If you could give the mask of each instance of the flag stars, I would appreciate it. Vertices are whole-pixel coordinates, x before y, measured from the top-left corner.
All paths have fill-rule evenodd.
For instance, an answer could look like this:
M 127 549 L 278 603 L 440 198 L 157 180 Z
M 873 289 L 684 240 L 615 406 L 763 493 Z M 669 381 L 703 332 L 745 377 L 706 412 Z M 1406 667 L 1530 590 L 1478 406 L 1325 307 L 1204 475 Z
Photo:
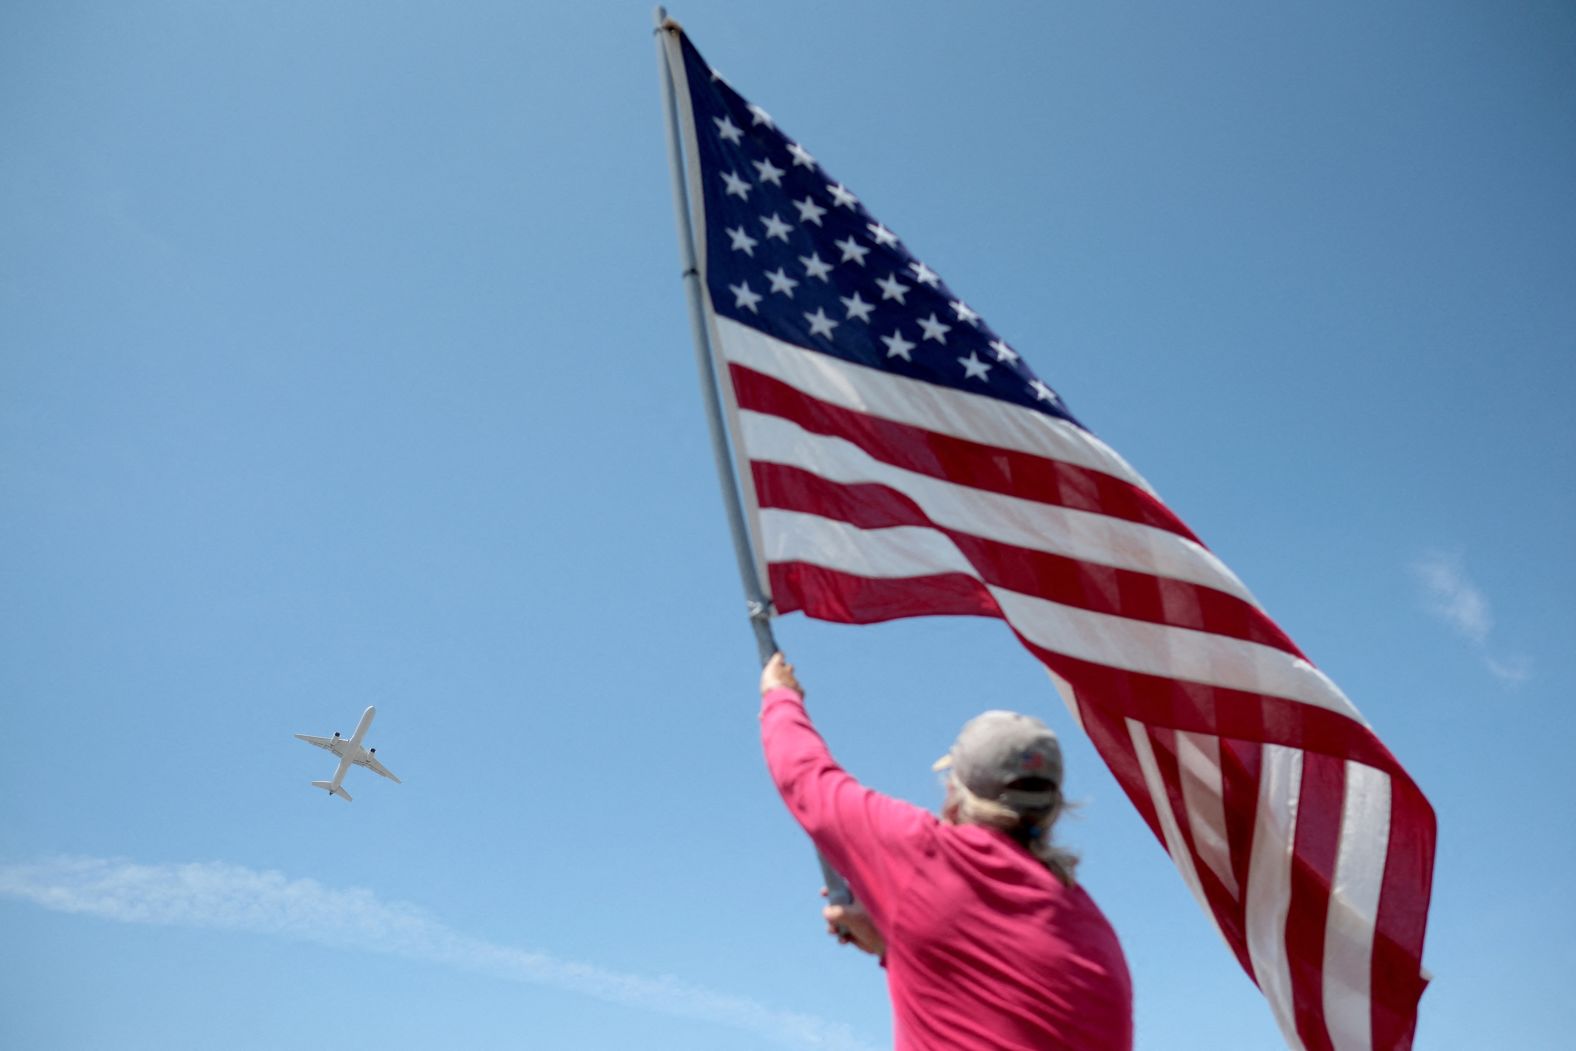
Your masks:
M 809 256 L 803 256 L 798 259 L 804 267 L 808 276 L 827 282 L 828 276 L 832 269 L 832 265 L 822 260 L 817 253 L 813 253 Z
M 733 171 L 723 173 L 722 177 L 726 184 L 726 195 L 735 195 L 742 199 L 746 199 L 750 188 L 749 184 Z
M 728 228 L 726 232 L 731 240 L 731 249 L 737 251 L 742 251 L 747 255 L 753 257 L 753 249 L 759 242 L 748 234 L 742 225 L 735 228 Z
M 897 280 L 897 275 L 894 273 L 886 279 L 880 279 L 876 283 L 882 290 L 882 300 L 896 299 L 900 305 L 906 303 L 904 298 L 910 288 Z
M 769 113 L 757 104 L 752 104 L 748 107 L 752 116 L 752 127 L 763 124 L 770 128 L 774 126 L 773 121 Z
M 847 262 L 851 260 L 861 266 L 865 265 L 865 256 L 871 250 L 866 246 L 860 245 L 854 238 L 851 233 L 845 240 L 833 242 L 842 252 L 841 262 Z
M 1059 400 L 1057 394 L 1046 384 L 1042 380 L 1036 379 L 1028 386 L 1029 391 L 1034 394 L 1037 400 L 1048 401 L 1053 403 Z
M 1016 363 L 1019 359 L 1019 355 L 1002 340 L 998 339 L 990 342 L 990 348 L 995 352 L 998 362 Z
M 939 275 L 923 263 L 915 260 L 909 265 L 914 271 L 918 282 L 934 288 L 939 288 Z
M 853 210 L 858 203 L 858 199 L 841 184 L 836 184 L 829 187 L 834 200 L 834 206 L 843 206 Z
M 759 174 L 759 182 L 764 183 L 771 183 L 781 187 L 781 178 L 785 171 L 777 167 L 768 159 L 752 162 Z
M 784 242 L 788 242 L 788 234 L 791 229 L 789 224 L 781 220 L 778 214 L 774 212 L 772 215 L 759 218 L 765 228 L 765 237 L 770 238 L 776 238 Z
M 977 327 L 979 315 L 960 300 L 949 303 L 956 314 L 958 320 Z
M 757 304 L 764 297 L 750 289 L 747 282 L 742 281 L 737 285 L 730 285 L 729 289 L 735 294 L 735 308 L 740 309 L 747 309 L 754 313 L 758 313 Z
M 839 297 L 845 308 L 847 319 L 857 319 L 862 322 L 869 323 L 870 315 L 875 305 L 864 302 L 856 291 L 851 297 Z
M 833 330 L 840 323 L 834 321 L 826 315 L 823 308 L 818 307 L 814 314 L 806 312 L 803 315 L 810 327 L 811 336 L 820 335 L 830 340 Z
M 791 299 L 793 295 L 793 291 L 799 282 L 788 276 L 783 268 L 779 267 L 775 272 L 769 272 L 765 275 L 771 283 L 770 293 L 781 293 Z
M 901 329 L 895 329 L 892 335 L 879 337 L 887 348 L 887 357 L 899 357 L 906 361 L 912 361 L 910 353 L 917 345 L 902 338 Z
M 788 148 L 795 166 L 802 166 L 814 169 L 816 163 L 814 157 L 798 143 L 791 143 Z
M 822 218 L 828 210 L 818 204 L 807 194 L 803 200 L 793 202 L 799 213 L 800 223 L 812 223 L 818 226 L 822 226 Z
M 732 123 L 730 116 L 714 117 L 714 122 L 718 127 L 719 136 L 724 140 L 737 144 L 741 142 L 742 130 Z
M 869 223 L 867 228 L 878 243 L 884 246 L 895 246 L 898 242 L 898 237 L 881 223 Z
M 987 381 L 991 364 L 986 362 L 979 358 L 977 352 L 972 351 L 967 357 L 957 359 L 964 368 L 965 372 L 965 378 L 974 378 L 983 381 Z
M 923 331 L 922 339 L 933 339 L 944 345 L 946 341 L 946 334 L 952 327 L 940 322 L 933 311 L 928 318 L 920 320 L 919 323 Z

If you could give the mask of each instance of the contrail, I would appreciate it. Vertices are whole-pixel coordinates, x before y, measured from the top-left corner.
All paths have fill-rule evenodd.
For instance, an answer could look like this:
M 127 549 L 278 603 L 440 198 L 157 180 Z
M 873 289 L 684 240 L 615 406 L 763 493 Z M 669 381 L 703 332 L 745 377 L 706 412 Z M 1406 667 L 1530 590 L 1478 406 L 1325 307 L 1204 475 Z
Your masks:
M 258 933 L 434 963 L 517 982 L 563 989 L 623 1005 L 741 1029 L 781 1046 L 835 1051 L 874 1051 L 844 1025 L 689 984 L 675 978 L 628 974 L 463 935 L 411 903 L 383 901 L 367 889 L 333 889 L 313 880 L 221 862 L 147 865 L 121 859 L 64 856 L 31 863 L 0 865 L 0 895 L 30 901 L 49 909 L 130 923 Z

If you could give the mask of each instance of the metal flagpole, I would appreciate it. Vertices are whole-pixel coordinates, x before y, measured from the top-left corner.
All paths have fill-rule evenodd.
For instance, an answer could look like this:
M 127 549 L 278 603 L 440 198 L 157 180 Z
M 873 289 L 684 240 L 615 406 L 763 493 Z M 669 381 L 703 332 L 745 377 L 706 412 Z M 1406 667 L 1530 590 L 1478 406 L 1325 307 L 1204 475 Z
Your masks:
M 701 293 L 687 185 L 684 176 L 677 122 L 677 103 L 666 48 L 660 35 L 667 20 L 666 9 L 659 6 L 655 12 L 665 105 L 664 110 L 667 129 L 681 257 L 697 361 L 701 377 L 708 424 L 736 557 L 763 666 L 777 650 L 770 623 L 770 601 L 758 578 L 743 516 L 742 503 L 729 449 Z
M 693 337 L 712 445 L 736 557 L 746 597 L 749 616 L 763 666 L 778 649 L 770 625 L 771 602 L 758 575 L 745 524 L 741 498 L 728 443 L 715 364 L 705 318 L 689 200 L 678 129 L 677 103 L 667 48 L 661 36 L 668 24 L 666 9 L 658 5 L 654 13 L 661 66 L 665 115 L 682 265 Z M 831 904 L 848 904 L 853 900 L 847 882 L 817 853 Z

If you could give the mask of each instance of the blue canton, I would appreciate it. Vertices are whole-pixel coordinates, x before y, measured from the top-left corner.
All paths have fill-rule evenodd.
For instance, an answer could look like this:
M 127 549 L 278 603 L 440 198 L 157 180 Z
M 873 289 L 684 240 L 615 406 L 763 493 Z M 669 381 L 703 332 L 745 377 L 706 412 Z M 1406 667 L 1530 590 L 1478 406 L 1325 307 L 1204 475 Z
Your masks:
M 810 153 L 779 130 L 768 113 L 735 93 L 707 64 L 686 38 L 683 47 L 694 117 L 705 213 L 706 279 L 715 312 L 792 344 L 903 376 L 1032 408 L 1078 424 L 1056 393 L 929 267 L 913 257 L 894 233 L 874 219 L 852 192 L 830 178 Z

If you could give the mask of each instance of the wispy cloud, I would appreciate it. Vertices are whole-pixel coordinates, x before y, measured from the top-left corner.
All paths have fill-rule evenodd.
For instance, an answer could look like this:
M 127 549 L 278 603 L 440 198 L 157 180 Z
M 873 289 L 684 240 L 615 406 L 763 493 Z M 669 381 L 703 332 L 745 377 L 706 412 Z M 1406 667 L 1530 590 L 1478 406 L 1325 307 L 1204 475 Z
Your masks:
M 1422 589 L 1426 608 L 1474 648 L 1492 675 L 1509 684 L 1520 684 L 1532 675 L 1532 664 L 1527 657 L 1495 655 L 1489 652 L 1489 637 L 1494 625 L 1490 605 L 1479 588 L 1467 577 L 1460 554 L 1433 550 L 1413 562 L 1412 570 Z
M 219 862 L 148 865 L 125 860 L 76 857 L 0 866 L 0 895 L 26 900 L 52 910 L 90 915 L 120 922 L 260 933 L 355 950 L 383 953 L 489 975 L 496 978 L 571 991 L 622 1005 L 738 1028 L 780 1046 L 838 1051 L 873 1051 L 846 1027 L 811 1015 L 771 1008 L 758 1002 L 709 990 L 671 978 L 623 973 L 534 951 L 489 942 L 459 933 L 414 904 L 384 901 L 365 889 L 333 889 L 313 880 Z

